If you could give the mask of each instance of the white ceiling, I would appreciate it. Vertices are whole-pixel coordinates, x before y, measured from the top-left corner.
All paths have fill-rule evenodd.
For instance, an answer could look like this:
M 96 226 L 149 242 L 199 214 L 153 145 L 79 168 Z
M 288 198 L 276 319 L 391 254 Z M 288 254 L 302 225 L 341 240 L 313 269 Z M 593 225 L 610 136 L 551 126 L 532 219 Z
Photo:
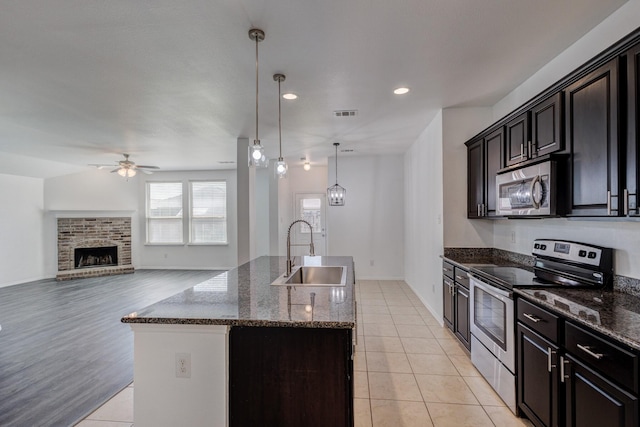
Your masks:
M 314 163 L 325 163 L 335 140 L 357 153 L 402 153 L 417 138 L 440 107 L 492 105 L 619 7 L 624 0 L 255 0 L 3 0 L 0 4 L 0 172 L 43 177 L 86 169 L 89 163 L 116 163 L 126 151 L 136 163 L 159 166 L 164 170 L 199 170 L 229 168 L 219 161 L 235 161 L 237 137 L 255 138 L 255 44 L 247 35 L 252 26 L 265 30 L 266 40 L 259 44 L 260 68 L 260 138 L 270 158 L 278 157 L 278 91 L 272 75 L 278 71 L 288 76 L 281 89 L 299 94 L 299 100 L 282 102 L 283 154 L 291 164 L 306 156 Z M 334 118 L 333 110 L 358 109 L 355 118 Z M 401 97 L 391 92 L 396 86 L 410 86 L 412 92 Z M 38 159 L 31 168 L 23 167 L 32 157 Z

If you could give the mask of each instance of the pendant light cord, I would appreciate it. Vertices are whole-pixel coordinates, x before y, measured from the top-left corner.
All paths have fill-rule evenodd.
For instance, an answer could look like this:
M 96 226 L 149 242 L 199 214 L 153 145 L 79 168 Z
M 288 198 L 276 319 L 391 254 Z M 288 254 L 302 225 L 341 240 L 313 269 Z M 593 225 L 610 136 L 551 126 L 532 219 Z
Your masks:
M 283 160 L 282 153 L 282 149 L 281 128 L 281 83 L 282 79 L 278 77 L 278 97 L 279 101 L 278 105 L 279 109 L 279 155 L 280 153 L 279 160 L 281 161 Z
M 257 35 L 255 39 L 256 47 L 256 139 L 253 144 L 259 144 L 258 123 L 258 117 L 259 113 L 258 110 L 259 88 L 259 80 L 258 75 L 259 77 L 258 62 L 258 45 L 259 41 L 260 41 L 258 36 Z
M 338 147 L 339 143 L 334 143 L 335 147 L 336 154 L 335 158 L 336 157 L 335 161 L 336 165 L 336 186 L 338 183 L 338 164 L 337 159 Z

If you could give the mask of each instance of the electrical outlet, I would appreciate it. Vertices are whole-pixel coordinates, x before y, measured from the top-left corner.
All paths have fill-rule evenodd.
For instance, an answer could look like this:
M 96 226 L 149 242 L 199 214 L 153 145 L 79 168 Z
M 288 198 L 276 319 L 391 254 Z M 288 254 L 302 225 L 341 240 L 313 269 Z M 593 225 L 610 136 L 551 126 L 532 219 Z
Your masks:
M 175 358 L 175 369 L 177 378 L 191 378 L 191 357 L 190 353 L 176 353 Z

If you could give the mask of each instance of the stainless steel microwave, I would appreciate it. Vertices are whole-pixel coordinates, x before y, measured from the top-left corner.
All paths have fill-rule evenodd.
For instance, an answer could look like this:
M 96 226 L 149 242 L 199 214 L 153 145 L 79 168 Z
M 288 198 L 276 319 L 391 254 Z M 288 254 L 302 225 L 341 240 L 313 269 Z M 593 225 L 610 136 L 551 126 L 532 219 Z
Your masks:
M 554 216 L 559 215 L 556 202 L 559 177 L 557 173 L 557 161 L 548 161 L 505 172 L 496 176 L 497 215 L 502 216 L 515 217 L 538 216 Z

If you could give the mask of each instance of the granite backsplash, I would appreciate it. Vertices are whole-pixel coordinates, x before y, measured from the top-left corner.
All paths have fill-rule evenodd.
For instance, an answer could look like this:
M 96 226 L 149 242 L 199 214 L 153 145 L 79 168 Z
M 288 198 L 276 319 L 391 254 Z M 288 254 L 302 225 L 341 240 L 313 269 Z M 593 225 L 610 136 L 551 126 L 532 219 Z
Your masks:
M 493 260 L 498 259 L 528 267 L 532 267 L 534 263 L 534 256 L 527 255 L 495 248 L 444 248 L 444 257 L 454 260 L 465 260 L 466 263 L 490 263 L 486 260 Z M 613 290 L 640 297 L 640 279 L 632 278 L 618 275 L 614 275 Z

